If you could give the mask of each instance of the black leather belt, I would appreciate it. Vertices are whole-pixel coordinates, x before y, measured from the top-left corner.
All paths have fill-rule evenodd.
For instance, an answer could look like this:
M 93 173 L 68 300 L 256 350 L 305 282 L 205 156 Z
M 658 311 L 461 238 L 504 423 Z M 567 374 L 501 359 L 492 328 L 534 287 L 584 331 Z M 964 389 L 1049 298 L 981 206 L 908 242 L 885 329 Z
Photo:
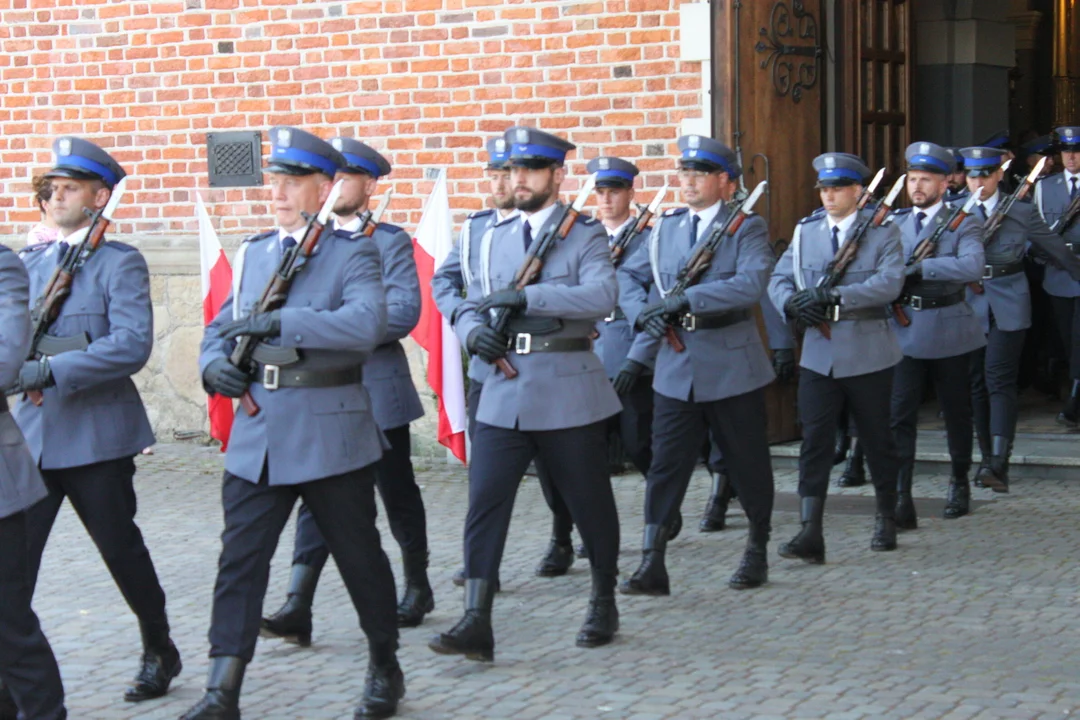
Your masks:
M 845 309 L 837 305 L 832 306 L 829 320 L 834 322 L 839 321 L 880 320 L 888 319 L 889 314 L 888 308 L 883 307 L 873 307 L 853 309 Z
M 7 402 L 6 396 L 0 395 L 0 414 L 7 413 L 9 410 Z
M 257 381 L 266 389 L 271 391 L 280 388 L 320 388 L 350 385 L 362 382 L 363 371 L 361 366 L 331 370 L 307 370 L 284 368 L 274 365 L 259 365 L 257 371 Z
M 751 319 L 751 311 L 743 309 L 712 315 L 705 315 L 683 314 L 680 319 L 680 326 L 684 331 L 693 332 L 697 330 L 718 329 L 730 326 Z
M 911 307 L 915 311 L 941 308 L 951 306 L 959 303 L 965 301 L 965 292 L 962 290 L 938 296 L 923 296 L 906 294 L 901 296 L 899 300 L 900 304 Z
M 1022 261 L 1016 261 L 1004 264 L 985 264 L 982 279 L 985 280 L 1002 277 L 1019 273 L 1024 271 L 1024 266 Z
M 541 352 L 576 352 L 592 350 L 592 342 L 591 338 L 552 337 L 536 336 L 529 333 L 518 333 L 513 339 L 512 350 L 515 354 L 524 355 Z
M 626 320 L 626 316 L 623 310 L 618 306 L 616 306 L 615 310 L 608 316 L 604 318 L 604 322 L 609 323 L 618 320 Z

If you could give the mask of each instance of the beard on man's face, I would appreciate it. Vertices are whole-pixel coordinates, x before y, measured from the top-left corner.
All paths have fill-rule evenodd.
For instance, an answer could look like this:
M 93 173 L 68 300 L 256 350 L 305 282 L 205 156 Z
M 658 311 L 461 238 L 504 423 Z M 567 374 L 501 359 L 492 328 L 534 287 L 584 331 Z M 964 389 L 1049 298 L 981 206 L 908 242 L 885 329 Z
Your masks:
M 535 212 L 543 208 L 552 195 L 552 189 L 550 185 L 542 191 L 536 191 L 528 190 L 526 195 L 520 195 L 515 191 L 513 199 L 513 206 L 524 212 L 530 213 Z

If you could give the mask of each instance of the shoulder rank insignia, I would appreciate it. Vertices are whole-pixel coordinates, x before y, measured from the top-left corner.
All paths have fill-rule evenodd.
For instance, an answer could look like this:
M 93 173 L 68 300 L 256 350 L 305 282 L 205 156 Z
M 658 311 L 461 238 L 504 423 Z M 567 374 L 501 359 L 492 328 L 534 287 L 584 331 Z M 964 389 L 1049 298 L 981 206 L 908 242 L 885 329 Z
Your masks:
M 682 214 L 688 212 L 688 208 L 684 206 L 684 207 L 673 208 L 669 209 L 663 213 L 663 217 L 668 217 L 677 215 Z

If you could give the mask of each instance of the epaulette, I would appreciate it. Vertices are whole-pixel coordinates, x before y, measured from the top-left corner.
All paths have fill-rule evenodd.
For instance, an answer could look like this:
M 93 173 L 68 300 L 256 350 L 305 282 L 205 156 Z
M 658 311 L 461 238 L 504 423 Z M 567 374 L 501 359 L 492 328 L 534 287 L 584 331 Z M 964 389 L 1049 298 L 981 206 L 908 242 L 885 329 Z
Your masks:
M 685 207 L 680 207 L 668 209 L 663 213 L 662 217 L 668 217 L 677 215 L 682 214 L 688 212 L 688 208 L 684 206 Z
M 245 238 L 241 243 L 252 243 L 261 241 L 276 236 L 279 230 L 275 229 L 274 230 L 270 230 Z
M 26 246 L 18 250 L 18 255 L 21 256 L 28 255 L 45 249 L 51 245 L 51 243 L 44 242 Z
M 495 210 L 489 208 L 473 212 L 468 215 L 468 219 L 472 220 L 489 216 L 493 214 Z
M 799 224 L 805 224 L 817 221 L 824 217 L 826 210 L 822 207 L 813 211 L 810 215 L 805 217 L 799 221 Z
M 383 222 L 379 222 L 376 226 L 376 229 L 394 234 L 405 231 L 402 227 L 392 224 Z
M 907 207 L 894 210 L 891 212 L 891 216 L 897 217 L 901 217 L 912 212 L 912 207 Z
M 587 226 L 597 225 L 600 221 L 594 217 L 589 217 L 579 216 L 578 220 L 582 225 Z

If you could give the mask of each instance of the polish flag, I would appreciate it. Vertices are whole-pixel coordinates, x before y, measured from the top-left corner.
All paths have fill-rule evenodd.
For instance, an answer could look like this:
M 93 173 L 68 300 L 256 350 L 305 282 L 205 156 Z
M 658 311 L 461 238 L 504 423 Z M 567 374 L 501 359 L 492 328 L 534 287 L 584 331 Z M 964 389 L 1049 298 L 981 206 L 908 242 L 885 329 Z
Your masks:
M 438 441 L 449 448 L 462 463 L 466 463 L 466 448 L 465 433 L 467 422 L 461 347 L 447 320 L 440 314 L 434 302 L 431 289 L 431 280 L 435 271 L 443 262 L 453 247 L 452 225 L 445 170 L 440 170 L 440 174 L 426 203 L 414 240 L 414 253 L 420 282 L 422 301 L 420 320 L 410 335 L 428 352 L 427 382 L 438 397 Z
M 219 240 L 201 196 L 196 195 L 196 210 L 199 226 L 199 237 L 204 326 L 208 325 L 216 316 L 231 291 L 232 279 L 232 269 Z M 231 399 L 220 394 L 208 398 L 208 411 L 210 422 L 210 435 L 221 442 L 221 452 L 226 450 L 235 412 Z

